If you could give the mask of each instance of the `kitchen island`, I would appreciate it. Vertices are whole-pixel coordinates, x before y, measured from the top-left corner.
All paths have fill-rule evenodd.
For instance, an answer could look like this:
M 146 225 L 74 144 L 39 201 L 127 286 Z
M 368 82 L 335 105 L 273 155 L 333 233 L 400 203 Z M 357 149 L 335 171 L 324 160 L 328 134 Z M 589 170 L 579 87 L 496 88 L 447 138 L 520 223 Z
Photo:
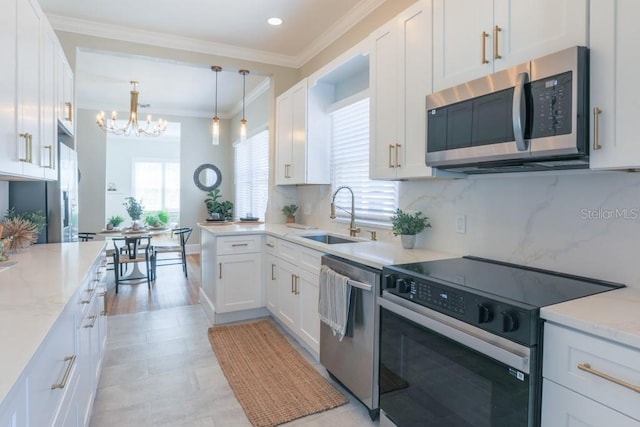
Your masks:
M 7 417 L 22 421 L 25 411 L 29 411 L 30 425 L 36 425 L 40 419 L 47 425 L 56 417 L 65 415 L 60 413 L 62 397 L 72 386 L 92 378 L 81 378 L 83 362 L 89 361 L 86 355 L 77 354 L 83 342 L 80 332 L 84 326 L 85 317 L 91 315 L 91 310 L 102 310 L 101 301 L 96 296 L 103 283 L 105 242 L 85 242 L 81 243 L 47 244 L 36 245 L 13 254 L 6 268 L 0 272 L 0 340 L 3 344 L 0 359 L 2 370 L 0 377 L 0 424 Z M 51 376 L 55 380 L 43 385 L 38 383 L 40 373 Z M 67 387 L 51 388 L 64 377 L 69 382 Z M 92 318 L 91 330 L 97 330 L 98 321 L 103 319 Z M 51 354 L 53 349 L 59 349 L 66 354 Z M 94 396 L 87 386 L 86 395 Z M 39 406 L 41 396 L 45 402 L 44 406 Z M 31 411 L 37 411 L 43 415 L 34 416 Z M 29 378 L 29 388 L 23 385 Z M 14 407 L 27 407 L 16 411 Z M 102 332 L 106 331 L 106 320 Z

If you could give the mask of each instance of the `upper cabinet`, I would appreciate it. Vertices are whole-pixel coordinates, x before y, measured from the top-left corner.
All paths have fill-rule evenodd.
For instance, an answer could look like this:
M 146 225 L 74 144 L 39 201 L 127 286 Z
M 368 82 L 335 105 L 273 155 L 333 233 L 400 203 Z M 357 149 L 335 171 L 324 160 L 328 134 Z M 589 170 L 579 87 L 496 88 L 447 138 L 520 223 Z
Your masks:
M 588 46 L 588 18 L 589 6 L 587 0 L 539 0 L 535 1 L 509 0 L 458 0 L 454 2 L 443 0 L 433 0 L 433 90 L 437 91 L 549 54 L 574 46 Z
M 0 53 L 5 61 L 0 74 L 0 97 L 2 104 L 0 111 L 0 174 L 4 178 L 57 180 L 57 146 L 58 142 L 57 105 L 59 97 L 58 64 L 61 48 L 54 33 L 36 0 L 9 0 L 4 6 L 0 24 Z M 71 79 L 70 98 L 73 90 Z
M 431 0 L 421 0 L 370 35 L 370 94 L 371 98 L 370 119 L 370 179 L 396 179 L 432 176 L 435 171 L 425 165 L 425 98 L 432 90 L 430 74 L 432 69 L 431 54 Z
M 326 113 L 326 108 L 329 101 L 328 92 L 331 88 L 319 84 L 309 89 L 306 78 L 282 94 L 276 100 L 276 185 L 299 184 L 330 184 L 329 151 L 329 119 Z
M 590 94 L 592 113 L 590 164 L 592 169 L 617 169 L 640 168 L 640 142 L 638 138 L 635 122 L 640 114 L 639 90 L 635 84 L 636 72 L 640 63 L 640 51 L 637 47 L 637 42 L 640 38 L 640 27 L 637 22 L 637 18 L 640 14 L 640 3 L 636 0 L 591 0 L 590 25 Z
M 73 109 L 74 103 L 74 79 L 73 72 L 61 47 L 57 52 L 56 75 L 57 73 L 57 91 L 56 116 L 59 124 L 65 133 L 72 136 L 74 132 L 74 113 Z

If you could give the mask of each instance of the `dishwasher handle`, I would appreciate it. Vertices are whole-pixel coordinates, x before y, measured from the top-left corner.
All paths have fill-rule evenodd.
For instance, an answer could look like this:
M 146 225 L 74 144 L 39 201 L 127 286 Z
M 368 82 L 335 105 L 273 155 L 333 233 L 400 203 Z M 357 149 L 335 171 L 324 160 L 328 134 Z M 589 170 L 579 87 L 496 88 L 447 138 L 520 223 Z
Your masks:
M 365 291 L 372 291 L 372 286 L 373 285 L 362 282 L 350 279 L 347 282 L 348 285 L 361 289 Z

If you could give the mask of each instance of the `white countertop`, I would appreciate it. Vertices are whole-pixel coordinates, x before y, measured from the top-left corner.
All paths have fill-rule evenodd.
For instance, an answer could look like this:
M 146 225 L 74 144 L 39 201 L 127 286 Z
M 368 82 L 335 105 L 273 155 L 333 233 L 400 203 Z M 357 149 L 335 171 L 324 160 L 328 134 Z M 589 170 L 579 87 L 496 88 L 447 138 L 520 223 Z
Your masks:
M 317 229 L 305 230 L 287 227 L 286 224 L 250 224 L 210 225 L 206 223 L 198 223 L 202 229 L 217 235 L 266 234 L 291 241 L 304 246 L 344 258 L 379 269 L 387 265 L 452 258 L 461 256 L 459 255 L 423 249 L 403 249 L 399 238 L 389 241 L 373 241 L 362 238 L 358 243 L 324 244 L 300 236 L 326 233 L 326 231 Z M 339 235 L 338 233 L 328 232 L 333 235 Z
M 3 400 L 24 369 L 76 290 L 83 282 L 91 266 L 104 248 L 105 242 L 82 242 L 84 243 L 40 244 L 12 255 L 10 260 L 14 265 L 0 272 L 0 340 L 2 347 L 0 354 L 0 403 Z
M 640 350 L 640 290 L 631 288 L 623 288 L 542 308 L 541 315 L 544 319 L 623 344 Z

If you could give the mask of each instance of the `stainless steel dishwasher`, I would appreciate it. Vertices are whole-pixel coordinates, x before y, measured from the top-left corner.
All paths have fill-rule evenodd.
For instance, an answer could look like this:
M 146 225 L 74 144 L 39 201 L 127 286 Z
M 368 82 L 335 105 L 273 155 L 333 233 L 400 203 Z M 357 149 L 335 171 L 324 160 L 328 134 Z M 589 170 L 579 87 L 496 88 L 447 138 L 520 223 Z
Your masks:
M 326 323 L 321 323 L 320 344 L 320 361 L 332 377 L 340 383 L 368 408 L 372 421 L 378 414 L 379 399 L 378 388 L 378 347 L 379 309 L 375 300 L 380 287 L 380 279 L 381 271 L 337 257 L 325 254 L 320 262 L 338 273 L 348 277 L 349 283 L 355 291 L 352 297 L 348 332 L 341 341 L 333 335 L 331 328 Z

